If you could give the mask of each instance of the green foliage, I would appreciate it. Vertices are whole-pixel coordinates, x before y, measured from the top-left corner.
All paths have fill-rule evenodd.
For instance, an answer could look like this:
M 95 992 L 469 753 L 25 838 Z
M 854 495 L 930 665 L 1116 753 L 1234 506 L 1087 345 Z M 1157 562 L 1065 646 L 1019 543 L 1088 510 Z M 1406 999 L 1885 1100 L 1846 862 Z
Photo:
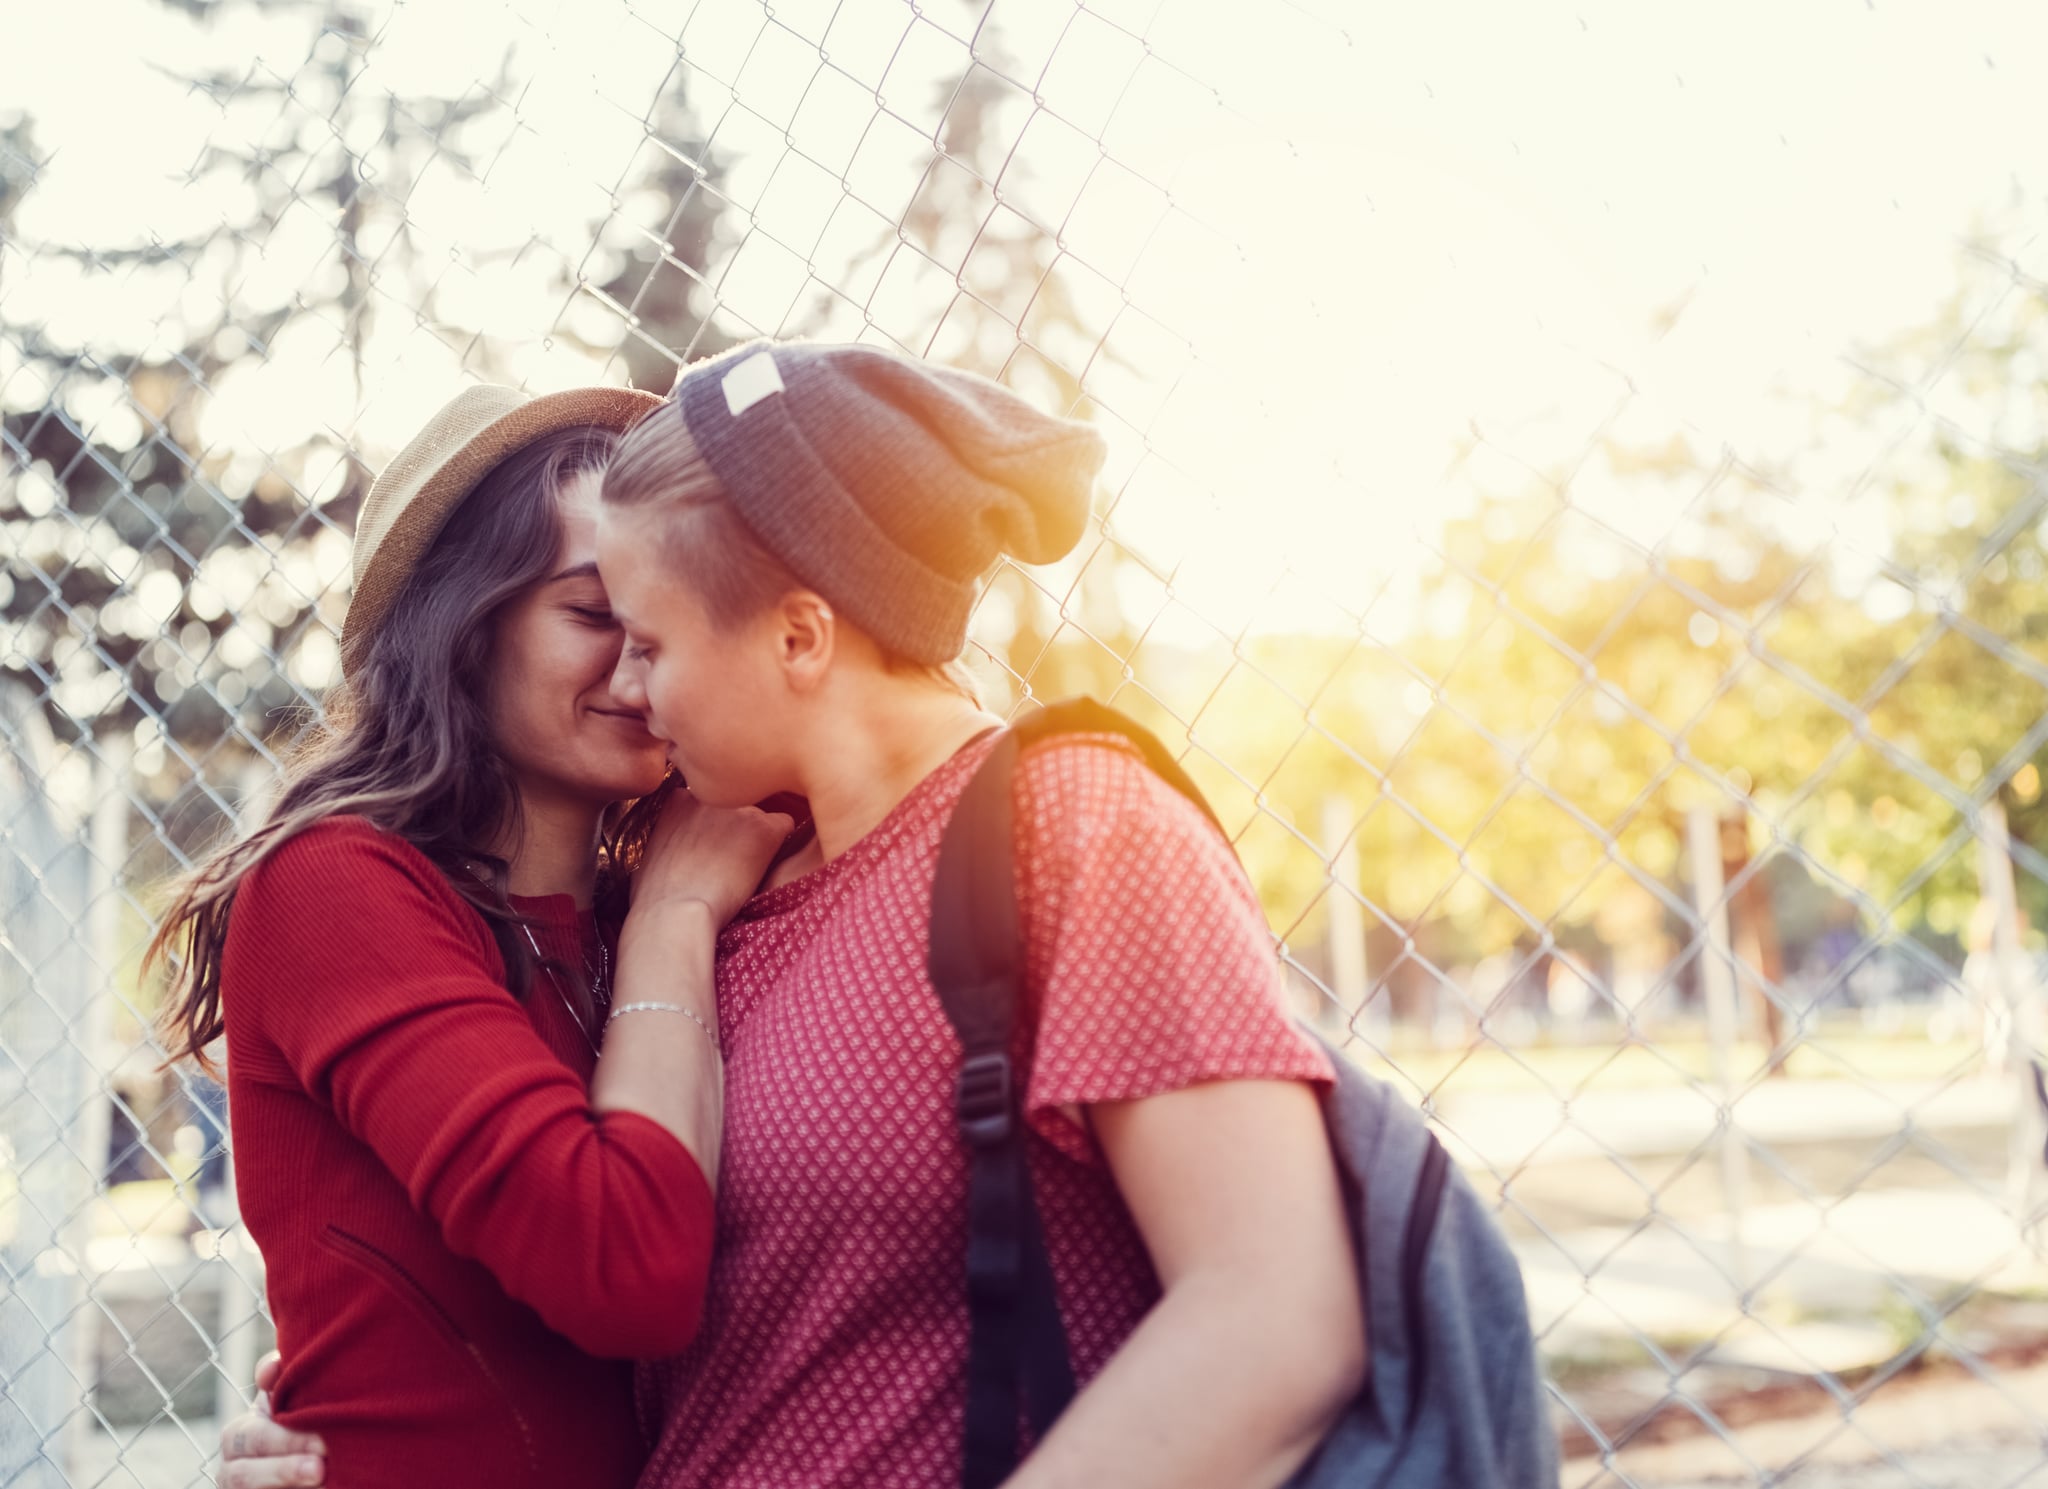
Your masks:
M 1970 802 L 1998 795 L 2022 844 L 2048 841 L 2042 748 L 2048 726 L 2048 560 L 2040 485 L 2044 306 L 2028 296 L 1962 343 L 1962 298 L 1943 323 L 1893 349 L 1894 361 L 1932 364 L 1931 345 L 1952 353 L 1942 383 L 2006 413 L 1980 422 L 2014 449 L 1917 413 L 1913 393 L 1880 382 L 1841 414 L 1906 429 L 1873 476 L 1874 530 L 1797 543 L 1763 477 L 1700 459 L 1684 438 L 1645 451 L 1606 443 L 1589 462 L 1622 489 L 1663 481 L 1706 492 L 1654 552 L 1631 543 L 1547 479 L 1444 525 L 1413 609 L 1429 621 L 1384 644 L 1368 635 L 1269 636 L 1195 652 L 1070 646 L 1076 680 L 1122 688 L 1118 701 L 1191 748 L 1189 765 L 1236 833 L 1275 925 L 1291 944 L 1319 942 L 1335 844 L 1324 840 L 1333 809 L 1346 827 L 1363 897 L 1386 934 L 1425 931 L 1439 953 L 1467 961 L 1551 934 L 1566 944 L 1674 948 L 1664 907 L 1689 901 L 1682 845 L 1689 810 L 1745 811 L 1789 933 L 1811 942 L 1843 905 L 1873 934 L 1906 933 L 1938 952 L 1961 939 L 1979 894 Z M 2048 884 L 2022 872 L 2021 896 L 2037 924 L 2048 918 Z

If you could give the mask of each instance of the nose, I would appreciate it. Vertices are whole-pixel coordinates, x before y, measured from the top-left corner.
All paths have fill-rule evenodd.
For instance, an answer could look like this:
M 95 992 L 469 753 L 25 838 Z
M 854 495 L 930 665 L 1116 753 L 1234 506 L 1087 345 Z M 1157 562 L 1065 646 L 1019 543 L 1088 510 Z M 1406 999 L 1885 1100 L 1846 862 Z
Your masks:
M 647 713 L 647 695 L 644 683 L 644 667 L 623 651 L 611 674 L 609 689 L 611 697 L 619 707 L 643 714 Z

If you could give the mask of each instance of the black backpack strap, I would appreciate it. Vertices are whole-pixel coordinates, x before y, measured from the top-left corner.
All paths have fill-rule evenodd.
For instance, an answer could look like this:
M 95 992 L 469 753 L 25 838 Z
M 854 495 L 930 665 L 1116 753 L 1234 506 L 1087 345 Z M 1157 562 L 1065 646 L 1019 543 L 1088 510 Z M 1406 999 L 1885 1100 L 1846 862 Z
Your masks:
M 1101 734 L 1119 737 L 1139 748 L 1149 768 L 1198 805 L 1213 824 L 1217 820 L 1201 793 L 1161 742 L 1131 719 L 1085 697 L 1027 714 L 1003 733 L 962 794 L 944 834 L 935 878 L 929 970 L 942 1004 L 964 1048 L 956 1095 L 958 1122 L 970 1159 L 967 1275 L 971 1319 L 963 1489 L 995 1489 L 1018 1464 L 1020 1415 L 1041 1440 L 1075 1392 L 1072 1368 L 1026 1162 L 1021 1092 L 1012 1053 L 1021 992 L 1022 956 L 1014 862 L 1012 782 L 1021 749 L 1060 734 Z
M 956 1090 L 956 1113 L 970 1163 L 967 1259 L 970 1330 L 963 1489 L 996 1489 L 1019 1461 L 1020 1401 L 1035 1434 L 1041 1438 L 1074 1395 L 1074 1380 L 1026 1163 L 1019 1083 L 1012 1054 L 1022 975 L 1014 867 L 1011 786 L 1020 741 L 1010 732 L 1000 738 L 961 797 L 944 835 L 935 878 L 929 971 L 947 1015 L 964 1047 Z

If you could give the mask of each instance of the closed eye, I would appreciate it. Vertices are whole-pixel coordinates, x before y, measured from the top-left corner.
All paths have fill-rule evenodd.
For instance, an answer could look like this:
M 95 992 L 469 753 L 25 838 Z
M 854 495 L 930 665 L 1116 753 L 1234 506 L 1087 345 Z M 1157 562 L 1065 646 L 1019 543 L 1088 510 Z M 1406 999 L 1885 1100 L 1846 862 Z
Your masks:
M 616 624 L 615 617 L 609 609 L 571 606 L 570 610 L 573 615 L 590 624 L 608 627 Z

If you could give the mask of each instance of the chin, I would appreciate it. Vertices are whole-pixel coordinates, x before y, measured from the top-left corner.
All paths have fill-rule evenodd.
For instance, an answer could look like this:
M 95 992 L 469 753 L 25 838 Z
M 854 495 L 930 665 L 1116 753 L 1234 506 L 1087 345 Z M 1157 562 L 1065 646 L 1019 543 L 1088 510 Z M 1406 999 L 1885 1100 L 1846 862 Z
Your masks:
M 684 770 L 683 780 L 694 798 L 703 805 L 720 809 L 730 809 L 757 805 L 768 793 L 755 792 L 743 785 L 731 785 L 706 776 L 695 776 Z
M 621 793 L 622 798 L 628 797 L 635 798 L 649 794 L 658 788 L 669 774 L 669 765 L 664 757 L 657 760 L 652 767 L 640 769 L 630 776 L 625 783 L 628 788 Z
M 681 748 L 672 746 L 668 754 L 693 797 L 706 806 L 723 809 L 753 806 L 780 789 L 764 782 L 759 760 L 722 758 L 715 767 L 699 759 L 687 758 Z
M 585 793 L 592 798 L 612 802 L 632 799 L 647 795 L 656 789 L 667 775 L 668 767 L 665 756 L 658 755 L 649 760 L 630 760 L 617 762 L 608 769 L 593 772 L 584 780 Z

